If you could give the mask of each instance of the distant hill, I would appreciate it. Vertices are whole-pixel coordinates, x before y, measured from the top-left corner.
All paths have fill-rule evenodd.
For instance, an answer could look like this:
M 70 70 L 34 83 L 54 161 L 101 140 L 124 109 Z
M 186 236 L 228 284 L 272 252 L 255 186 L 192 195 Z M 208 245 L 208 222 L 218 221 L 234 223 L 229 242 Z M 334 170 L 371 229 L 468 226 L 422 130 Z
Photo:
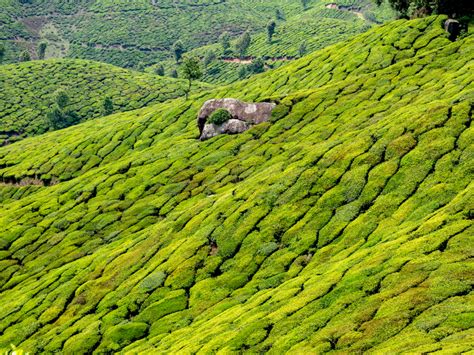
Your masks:
M 294 53 L 303 40 L 308 40 L 308 50 L 319 48 L 365 30 L 375 21 L 383 21 L 389 17 L 387 7 L 378 10 L 370 0 L 354 0 L 350 2 L 366 14 L 362 20 L 349 12 L 325 8 L 331 1 L 315 0 L 309 2 L 308 9 L 304 11 L 300 0 L 257 1 L 236 0 L 162 1 L 99 1 L 85 0 L 79 1 L 39 0 L 0 0 L 2 11 L 0 18 L 0 41 L 7 46 L 5 61 L 16 61 L 23 50 L 28 50 L 32 58 L 36 58 L 38 44 L 42 41 L 47 42 L 46 57 L 69 57 L 104 61 L 118 66 L 138 68 L 171 58 L 171 48 L 174 42 L 181 38 L 187 51 L 218 42 L 219 36 L 227 30 L 234 39 L 247 29 L 255 35 L 256 41 L 250 52 L 272 56 Z M 274 43 L 268 46 L 264 43 L 267 23 L 276 17 L 277 8 L 285 19 L 279 19 Z M 347 4 L 342 0 L 336 0 L 336 3 Z
M 0 148 L 0 307 L 0 349 L 14 345 L 32 353 L 64 352 L 199 353 L 229 352 L 276 353 L 422 353 L 431 352 L 460 353 L 472 350 L 473 263 L 473 178 L 474 37 L 470 35 L 451 43 L 442 28 L 445 17 L 432 17 L 410 21 L 398 20 L 243 82 L 200 93 L 188 100 L 178 99 L 84 123 Z M 278 104 L 270 122 L 261 124 L 240 135 L 222 135 L 203 142 L 197 139 L 196 115 L 205 100 L 229 96 L 248 101 L 272 100 Z
M 113 112 L 131 110 L 184 95 L 184 88 L 187 82 L 170 78 L 166 78 L 132 71 L 102 63 L 80 60 L 63 59 L 59 60 L 36 61 L 0 66 L 0 76 L 2 83 L 0 94 L 0 143 L 12 142 L 25 137 L 43 133 L 53 128 L 47 118 L 47 114 L 55 102 L 55 94 L 60 91 L 67 93 L 70 101 L 66 108 L 76 113 L 82 121 L 104 115 L 103 105 L 105 98 L 109 97 L 113 102 Z M 204 87 L 204 83 L 197 86 Z

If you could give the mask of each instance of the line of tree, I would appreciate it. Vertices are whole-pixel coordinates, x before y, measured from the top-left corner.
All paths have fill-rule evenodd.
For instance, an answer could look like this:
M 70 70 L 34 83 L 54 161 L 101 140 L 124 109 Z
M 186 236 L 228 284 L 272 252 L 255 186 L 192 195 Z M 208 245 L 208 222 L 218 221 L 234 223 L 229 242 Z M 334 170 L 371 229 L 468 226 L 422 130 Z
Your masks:
M 415 15 L 445 14 L 452 17 L 473 16 L 474 14 L 474 0 L 388 0 L 393 9 L 399 13 L 401 17 L 407 17 Z M 384 0 L 375 0 L 379 6 Z

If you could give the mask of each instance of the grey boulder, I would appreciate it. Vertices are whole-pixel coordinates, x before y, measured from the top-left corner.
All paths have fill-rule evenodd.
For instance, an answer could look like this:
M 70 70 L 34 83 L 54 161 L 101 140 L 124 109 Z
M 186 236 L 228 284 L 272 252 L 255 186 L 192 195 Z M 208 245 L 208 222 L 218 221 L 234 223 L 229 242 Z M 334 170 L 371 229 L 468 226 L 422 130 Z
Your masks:
M 230 98 L 216 99 L 206 101 L 199 112 L 197 122 L 200 133 L 200 140 L 208 139 L 220 134 L 236 134 L 244 132 L 252 126 L 269 120 L 272 112 L 276 104 L 267 102 L 257 103 L 248 103 L 238 100 Z M 225 109 L 231 114 L 232 118 L 220 125 L 211 124 L 205 123 L 210 115 L 218 109 Z

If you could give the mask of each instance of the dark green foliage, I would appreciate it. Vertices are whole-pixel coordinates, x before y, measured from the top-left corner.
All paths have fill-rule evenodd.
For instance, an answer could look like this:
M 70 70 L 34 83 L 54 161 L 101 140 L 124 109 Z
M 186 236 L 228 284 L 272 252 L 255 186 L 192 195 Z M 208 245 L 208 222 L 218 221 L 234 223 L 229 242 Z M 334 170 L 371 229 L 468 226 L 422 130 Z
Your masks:
M 302 41 L 298 50 L 298 53 L 300 57 L 304 57 L 302 56 L 306 55 L 307 51 L 307 46 L 306 41 Z
M 72 111 L 65 110 L 57 104 L 52 107 L 51 111 L 47 113 L 47 117 L 49 124 L 52 129 L 60 129 L 65 128 L 78 123 L 80 119 L 78 114 Z
M 23 62 L 30 61 L 31 59 L 30 53 L 26 50 L 22 51 L 20 55 L 18 60 L 21 62 Z
M 305 10 L 307 10 L 310 2 L 310 0 L 300 0 L 303 8 Z
M 3 59 L 5 55 L 5 47 L 3 43 L 0 43 L 0 65 L 3 61 Z
M 243 58 L 247 52 L 248 49 L 251 43 L 251 37 L 248 31 L 245 31 L 238 40 L 236 44 L 236 50 L 240 58 Z
M 433 13 L 440 14 L 446 14 L 450 16 L 454 16 L 461 17 L 465 15 L 471 16 L 474 15 L 474 3 L 469 0 L 388 0 L 392 7 L 403 16 L 411 16 L 419 14 L 422 15 L 429 15 Z M 375 0 L 380 5 L 383 0 Z
M 182 41 L 180 40 L 178 40 L 178 41 L 174 43 L 172 49 L 173 53 L 176 63 L 178 63 L 181 61 L 182 57 L 185 52 L 184 46 Z
M 65 108 L 69 103 L 70 100 L 68 95 L 65 91 L 61 90 L 56 93 L 56 97 L 55 99 L 57 106 L 61 109 Z
M 45 42 L 40 42 L 40 44 L 38 46 L 38 59 L 42 60 L 43 59 L 45 58 L 45 54 L 47 46 L 47 43 Z
M 256 58 L 249 67 L 249 69 L 252 73 L 256 74 L 263 73 L 265 70 L 265 63 L 263 59 L 261 58 Z
M 222 49 L 222 54 L 225 56 L 231 54 L 229 53 L 231 44 L 230 43 L 230 34 L 227 32 L 223 32 L 219 38 Z
M 267 26 L 267 30 L 268 42 L 271 43 L 272 41 L 273 36 L 275 32 L 276 26 L 276 22 L 272 20 L 272 21 L 269 22 Z
M 104 115 L 109 115 L 113 113 L 114 111 L 113 102 L 111 98 L 110 97 L 106 97 L 103 102 L 103 109 Z
M 205 54 L 204 60 L 203 58 L 203 63 L 206 68 L 213 62 L 217 59 L 217 55 L 216 54 L 212 49 Z
M 187 100 L 191 89 L 192 81 L 200 79 L 202 76 L 202 71 L 200 67 L 200 60 L 196 57 L 186 57 L 183 62 L 181 67 L 182 73 L 182 77 L 188 81 L 188 86 L 186 92 L 186 98 Z
M 156 75 L 161 76 L 165 76 L 165 70 L 163 65 L 162 64 L 158 64 L 155 68 L 155 70 L 154 71 Z
M 285 16 L 282 10 L 280 9 L 276 9 L 275 16 L 276 20 L 279 21 L 283 21 L 285 20 Z
M 247 67 L 245 66 L 240 66 L 238 73 L 239 79 L 244 79 L 247 75 L 248 74 Z
M 227 109 L 218 109 L 217 110 L 213 112 L 210 116 L 207 121 L 208 123 L 212 123 L 218 125 L 220 125 L 225 122 L 232 118 L 232 116 Z

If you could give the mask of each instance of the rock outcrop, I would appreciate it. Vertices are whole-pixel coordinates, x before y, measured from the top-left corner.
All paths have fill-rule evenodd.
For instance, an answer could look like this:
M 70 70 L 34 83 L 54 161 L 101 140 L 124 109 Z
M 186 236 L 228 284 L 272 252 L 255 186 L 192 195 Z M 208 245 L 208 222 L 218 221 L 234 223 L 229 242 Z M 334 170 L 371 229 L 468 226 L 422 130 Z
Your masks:
M 205 140 L 220 134 L 236 134 L 244 132 L 253 125 L 268 121 L 276 104 L 264 102 L 260 103 L 247 103 L 231 98 L 215 99 L 206 101 L 199 112 L 197 122 L 200 132 L 200 139 Z M 225 109 L 231 114 L 232 118 L 220 125 L 209 123 L 206 122 L 210 115 L 218 109 Z

